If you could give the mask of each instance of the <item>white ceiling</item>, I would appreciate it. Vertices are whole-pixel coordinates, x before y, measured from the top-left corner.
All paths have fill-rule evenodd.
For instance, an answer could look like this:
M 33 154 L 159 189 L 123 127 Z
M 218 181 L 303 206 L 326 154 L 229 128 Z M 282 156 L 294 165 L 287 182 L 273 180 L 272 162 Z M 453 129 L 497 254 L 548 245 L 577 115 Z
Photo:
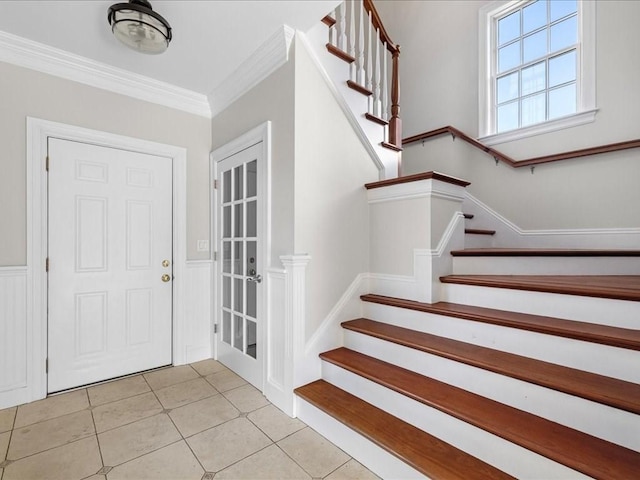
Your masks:
M 279 28 L 284 25 L 306 32 L 332 10 L 339 0 L 291 0 L 279 1 L 257 0 L 179 0 L 175 1 L 151 0 L 152 8 L 170 22 L 173 32 L 173 39 L 167 51 L 160 55 L 145 55 L 126 48 L 112 34 L 107 19 L 108 6 L 127 0 L 47 0 L 43 1 L 21 0 L 14 1 L 0 0 L 0 30 L 73 53 L 99 62 L 158 80 L 206 95 L 214 89 Z

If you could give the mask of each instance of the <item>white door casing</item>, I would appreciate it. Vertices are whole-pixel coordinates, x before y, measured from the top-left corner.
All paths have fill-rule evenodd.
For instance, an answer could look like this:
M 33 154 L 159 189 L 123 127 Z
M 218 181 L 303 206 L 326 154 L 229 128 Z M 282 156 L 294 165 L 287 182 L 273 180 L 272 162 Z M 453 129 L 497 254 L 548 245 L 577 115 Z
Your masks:
M 213 339 L 215 358 L 225 364 L 260 390 L 264 391 L 266 372 L 266 295 L 265 272 L 269 265 L 269 208 L 270 123 L 267 122 L 211 153 L 212 186 L 216 182 L 218 188 L 212 190 L 212 232 L 217 258 L 213 272 L 212 312 L 218 330 Z
M 186 164 L 187 152 L 185 148 L 39 119 L 27 117 L 27 316 L 26 321 L 27 339 L 25 347 L 27 355 L 27 386 L 19 396 L 19 404 L 45 398 L 47 393 L 46 357 L 47 353 L 47 274 L 45 270 L 48 232 L 47 217 L 48 201 L 46 162 L 48 138 L 53 137 L 171 158 L 173 165 L 173 309 L 173 365 L 184 364 L 186 360 L 184 286 L 186 263 Z
M 171 332 L 172 328 L 172 159 L 72 141 L 49 138 L 49 193 L 48 392 L 54 392 L 170 364 L 172 360 Z

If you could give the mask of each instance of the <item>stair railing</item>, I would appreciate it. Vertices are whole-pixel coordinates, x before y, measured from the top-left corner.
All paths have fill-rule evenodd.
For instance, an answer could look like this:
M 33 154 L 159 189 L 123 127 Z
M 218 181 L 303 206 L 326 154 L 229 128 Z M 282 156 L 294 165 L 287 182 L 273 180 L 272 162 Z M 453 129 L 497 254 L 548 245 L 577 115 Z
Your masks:
M 402 124 L 400 116 L 399 58 L 400 48 L 390 38 L 374 5 L 372 0 L 348 0 L 341 4 L 322 21 L 329 26 L 329 44 L 347 55 L 341 57 L 350 60 L 350 82 L 369 92 L 368 118 L 388 126 L 388 144 L 401 149 L 402 142 Z
M 453 139 L 458 138 L 485 152 L 493 157 L 496 163 L 501 161 L 514 168 L 527 167 L 531 167 L 532 173 L 536 165 L 546 163 L 593 155 L 623 150 L 635 148 L 640 148 L 640 139 L 631 140 L 622 142 L 560 153 L 526 159 L 518 161 L 502 153 L 495 149 L 485 145 L 459 130 L 451 126 L 446 126 L 441 128 L 422 133 L 403 139 L 402 142 L 405 145 L 422 141 L 423 145 L 425 140 L 447 134 L 451 135 Z

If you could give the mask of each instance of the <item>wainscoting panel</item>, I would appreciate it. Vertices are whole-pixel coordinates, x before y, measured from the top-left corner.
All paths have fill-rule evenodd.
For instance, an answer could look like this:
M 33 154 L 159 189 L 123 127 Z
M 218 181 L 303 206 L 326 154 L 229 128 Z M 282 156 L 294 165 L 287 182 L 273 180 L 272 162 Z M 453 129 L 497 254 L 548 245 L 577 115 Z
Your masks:
M 27 267 L 0 267 L 0 409 L 26 402 L 28 393 L 27 360 Z
M 186 281 L 183 324 L 185 328 L 185 334 L 184 343 L 186 364 L 212 358 L 212 326 L 211 305 L 213 296 L 212 273 L 212 267 L 213 263 L 209 260 L 201 261 L 186 261 Z

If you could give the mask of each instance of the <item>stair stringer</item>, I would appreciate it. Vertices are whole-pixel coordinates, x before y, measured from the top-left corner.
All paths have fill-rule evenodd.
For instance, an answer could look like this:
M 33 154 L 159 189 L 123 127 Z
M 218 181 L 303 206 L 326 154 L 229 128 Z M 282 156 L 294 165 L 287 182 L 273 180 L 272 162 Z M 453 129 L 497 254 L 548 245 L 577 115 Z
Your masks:
M 305 48 L 316 65 L 351 125 L 375 164 L 380 171 L 380 180 L 393 178 L 397 177 L 401 154 L 380 145 L 386 138 L 386 127 L 370 121 L 365 116 L 368 110 L 368 101 L 365 96 L 348 87 L 349 69 L 346 63 L 329 53 L 326 48 L 328 33 L 326 25 L 319 23 L 306 33 L 297 32 L 298 44 Z
M 537 248 L 572 248 L 595 249 L 636 249 L 640 242 L 640 228 L 568 229 L 526 230 L 521 228 L 471 194 L 470 191 L 465 191 L 466 197 L 463 203 L 464 213 L 474 214 L 474 223 L 496 231 L 490 245 L 476 245 L 480 247 Z M 466 247 L 470 248 L 474 245 L 470 242 Z

